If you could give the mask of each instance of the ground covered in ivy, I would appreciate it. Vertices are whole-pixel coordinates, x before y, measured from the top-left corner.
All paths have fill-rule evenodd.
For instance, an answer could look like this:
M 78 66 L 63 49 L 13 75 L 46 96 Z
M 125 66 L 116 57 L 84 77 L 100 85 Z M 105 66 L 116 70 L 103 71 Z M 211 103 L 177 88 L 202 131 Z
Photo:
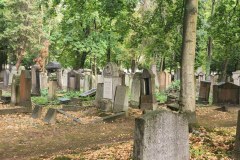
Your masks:
M 92 107 L 91 108 L 76 112 L 68 112 L 68 113 L 80 118 L 85 123 L 81 124 L 77 123 L 66 117 L 59 114 L 57 117 L 57 123 L 54 125 L 47 125 L 40 119 L 36 120 L 31 118 L 29 114 L 7 115 L 0 116 L 0 159 L 2 160 L 6 159 L 15 160 L 27 159 L 36 160 L 67 160 L 71 159 L 76 160 L 80 160 L 84 159 L 89 160 L 97 160 L 101 159 L 112 160 L 123 160 L 132 159 L 134 124 L 134 119 L 142 114 L 139 110 L 131 109 L 128 117 L 123 117 L 113 121 L 108 122 L 92 123 L 92 120 L 98 118 L 97 114 L 97 110 Z M 197 116 L 199 124 L 195 126 L 193 132 L 189 134 L 191 159 L 193 160 L 208 159 L 216 160 L 221 159 L 232 159 L 236 129 L 237 113 L 238 107 L 228 107 L 227 111 L 215 106 L 205 106 L 197 108 Z M 46 112 L 47 107 L 44 111 Z

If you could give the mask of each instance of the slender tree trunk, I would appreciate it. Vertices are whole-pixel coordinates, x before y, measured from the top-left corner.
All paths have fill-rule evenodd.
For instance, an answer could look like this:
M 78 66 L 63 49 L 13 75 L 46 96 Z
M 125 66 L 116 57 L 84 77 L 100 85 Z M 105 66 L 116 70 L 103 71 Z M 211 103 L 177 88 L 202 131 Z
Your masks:
M 107 49 L 107 62 L 111 62 L 111 50 L 110 45 Z
M 195 112 L 195 92 L 194 71 L 195 58 L 196 40 L 196 34 L 198 7 L 198 0 L 185 0 L 184 20 L 183 21 L 183 35 L 181 61 L 181 85 L 180 102 L 179 102 L 181 110 L 185 112 L 189 112 L 191 113 Z
M 224 63 L 222 76 L 221 77 L 221 82 L 226 82 L 227 80 L 227 70 L 229 62 L 229 58 L 227 58 Z
M 134 73 L 136 72 L 136 60 L 132 59 L 131 64 L 131 72 Z
M 211 36 L 209 36 L 208 40 L 207 49 L 208 47 L 207 57 L 206 72 L 206 78 L 209 82 L 211 79 L 211 75 L 210 77 L 211 71 L 211 66 L 212 56 L 213 50 L 212 52 L 213 44 L 213 40 Z M 215 2 L 215 0 L 212 0 L 211 16 L 215 15 L 214 14 Z

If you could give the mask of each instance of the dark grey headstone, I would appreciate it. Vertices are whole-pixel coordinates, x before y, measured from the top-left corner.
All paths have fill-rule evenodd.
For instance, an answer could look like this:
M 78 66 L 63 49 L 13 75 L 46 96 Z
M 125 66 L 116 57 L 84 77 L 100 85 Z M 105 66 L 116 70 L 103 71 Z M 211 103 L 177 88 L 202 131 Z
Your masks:
M 96 88 L 92 89 L 81 94 L 80 97 L 84 97 L 97 95 L 96 94 Z
M 189 156 L 188 123 L 187 117 L 181 114 L 175 112 L 164 110 L 160 110 L 156 111 L 152 111 L 148 112 L 141 117 L 136 119 L 135 128 L 134 142 L 133 157 L 134 160 L 189 160 Z
M 32 118 L 36 119 L 41 117 L 42 112 L 42 108 L 44 107 L 37 105 L 36 105 L 32 113 Z
M 44 122 L 51 124 L 55 124 L 56 120 L 57 112 L 57 110 L 52 108 L 49 108 L 46 115 L 44 119 Z

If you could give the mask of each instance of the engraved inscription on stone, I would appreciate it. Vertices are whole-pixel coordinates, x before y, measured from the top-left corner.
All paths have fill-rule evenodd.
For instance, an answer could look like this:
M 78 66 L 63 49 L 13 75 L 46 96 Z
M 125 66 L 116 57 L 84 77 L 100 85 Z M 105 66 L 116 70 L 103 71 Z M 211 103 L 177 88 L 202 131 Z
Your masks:
M 104 78 L 104 89 L 103 98 L 110 99 L 114 98 L 113 97 L 113 93 L 111 92 L 113 92 L 112 85 L 112 78 Z

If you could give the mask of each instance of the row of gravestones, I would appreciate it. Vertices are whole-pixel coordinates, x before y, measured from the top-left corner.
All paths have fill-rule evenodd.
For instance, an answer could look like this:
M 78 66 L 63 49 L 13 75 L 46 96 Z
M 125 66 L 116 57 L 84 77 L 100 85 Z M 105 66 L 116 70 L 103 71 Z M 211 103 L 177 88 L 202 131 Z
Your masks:
M 125 74 L 121 73 L 121 72 L 115 63 L 110 63 L 106 65 L 103 71 L 103 83 L 98 83 L 96 97 L 95 101 L 96 105 L 100 107 L 102 110 L 107 111 L 120 112 L 128 110 L 129 92 L 129 88 L 125 82 Z M 131 90 L 130 103 L 133 107 L 137 107 L 137 108 L 154 110 L 157 106 L 156 99 L 154 95 L 155 91 L 155 76 L 151 70 L 144 69 L 142 73 L 135 73 L 132 80 Z
M 240 86 L 229 82 L 221 82 L 223 83 L 219 83 L 212 86 L 213 90 L 213 103 L 216 104 L 240 104 Z M 200 85 L 199 96 L 199 101 L 202 102 L 208 102 L 210 94 L 211 86 L 212 83 L 210 82 L 205 81 L 201 81 Z

